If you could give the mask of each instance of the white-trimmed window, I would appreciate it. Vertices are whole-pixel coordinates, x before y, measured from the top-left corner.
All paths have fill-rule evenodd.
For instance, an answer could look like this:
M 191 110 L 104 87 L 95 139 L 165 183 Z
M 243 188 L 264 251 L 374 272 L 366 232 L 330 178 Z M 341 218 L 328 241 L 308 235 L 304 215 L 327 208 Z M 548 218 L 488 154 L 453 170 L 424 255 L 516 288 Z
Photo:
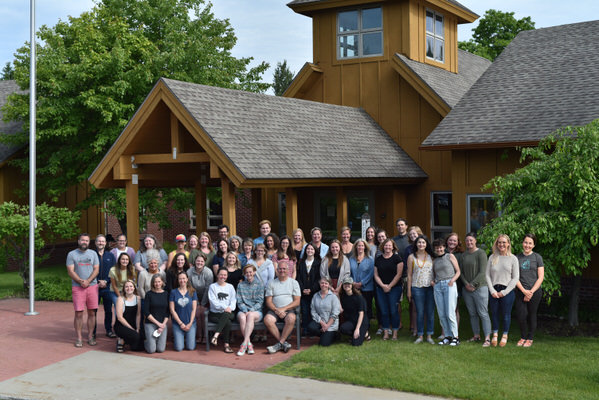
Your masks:
M 479 194 L 474 194 L 470 195 L 467 195 L 467 231 L 476 233 L 484 226 L 496 217 L 498 216 L 496 200 L 493 195 Z
M 431 236 L 432 240 L 439 238 L 445 238 L 448 234 L 452 232 L 452 192 L 440 191 L 438 192 L 431 192 Z
M 426 57 L 442 63 L 444 62 L 444 19 L 443 15 L 428 9 L 426 11 Z
M 337 16 L 337 59 L 344 59 L 377 56 L 383 55 L 383 38 L 382 7 L 374 7 L 340 11 Z
M 219 225 L 223 224 L 222 211 L 222 205 L 218 203 L 214 202 L 213 203 L 210 199 L 206 199 L 207 215 L 207 229 L 217 229 Z M 190 216 L 190 229 L 196 229 L 196 216 L 193 210 L 191 209 L 189 210 Z

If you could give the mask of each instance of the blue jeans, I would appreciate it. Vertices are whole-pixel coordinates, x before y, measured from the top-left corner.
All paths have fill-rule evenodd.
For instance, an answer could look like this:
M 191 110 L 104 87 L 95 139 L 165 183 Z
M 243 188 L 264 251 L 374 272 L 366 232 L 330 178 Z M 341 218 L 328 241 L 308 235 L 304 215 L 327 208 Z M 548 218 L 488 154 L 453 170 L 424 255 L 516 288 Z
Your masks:
M 511 321 L 511 313 L 515 298 L 514 290 L 503 297 L 498 299 L 490 295 L 489 296 L 489 308 L 491 312 L 491 321 L 493 334 L 499 331 L 500 318 L 503 322 L 503 334 L 508 334 Z
M 104 326 L 106 334 L 112 331 L 112 310 L 113 304 L 110 290 L 106 288 L 102 289 L 99 289 L 99 299 L 103 299 L 102 300 L 104 311 Z M 96 327 L 94 327 L 94 336 L 96 333 Z
M 411 289 L 415 307 L 416 307 L 417 317 L 417 336 L 423 336 L 424 334 L 425 314 L 426 316 L 426 321 L 427 335 L 433 335 L 434 331 L 434 294 L 433 287 L 412 287 Z
M 455 311 L 457 303 L 457 284 L 455 283 L 451 286 L 448 285 L 450 279 L 442 280 L 435 284 L 434 289 L 434 297 L 440 322 L 445 336 L 459 337 L 456 315 Z
M 196 333 L 196 322 L 195 320 L 192 326 L 189 331 L 185 332 L 176 323 L 176 322 L 172 324 L 173 333 L 174 341 L 174 347 L 175 351 L 182 351 L 184 347 L 188 350 L 194 350 L 196 345 L 196 339 L 195 341 Z
M 401 296 L 402 289 L 400 285 L 396 285 L 386 294 L 381 287 L 376 286 L 376 292 L 381 313 L 381 323 L 380 328 L 397 330 L 399 329 L 400 319 L 397 305 Z

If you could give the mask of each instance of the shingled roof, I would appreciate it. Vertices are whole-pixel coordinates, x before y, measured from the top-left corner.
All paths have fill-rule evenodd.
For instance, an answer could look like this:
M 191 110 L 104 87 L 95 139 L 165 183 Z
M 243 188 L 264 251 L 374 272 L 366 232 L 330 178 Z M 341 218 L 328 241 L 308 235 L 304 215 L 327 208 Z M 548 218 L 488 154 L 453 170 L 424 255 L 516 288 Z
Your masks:
M 200 126 L 246 179 L 330 179 L 341 178 L 364 179 L 370 178 L 415 179 L 427 178 L 426 174 L 363 109 L 220 88 L 166 79 L 161 79 Z
M 411 70 L 447 104 L 451 109 L 455 106 L 461 98 L 480 77 L 492 63 L 488 60 L 462 50 L 458 50 L 458 69 L 459 73 L 456 74 L 435 66 L 415 61 L 408 58 L 402 54 L 394 55 Z
M 22 126 L 22 122 L 4 122 L 3 119 L 2 109 L 6 103 L 9 95 L 20 90 L 18 86 L 14 80 L 4 80 L 0 82 L 0 134 L 5 135 L 13 135 L 19 131 Z M 18 150 L 24 146 L 18 145 L 13 145 L 2 143 L 0 143 L 0 163 L 2 163 L 8 159 L 18 151 Z
M 560 127 L 584 125 L 599 117 L 599 38 L 599 20 L 521 32 L 469 90 L 422 144 L 422 148 L 441 149 L 476 147 L 500 147 L 505 145 L 534 144 Z

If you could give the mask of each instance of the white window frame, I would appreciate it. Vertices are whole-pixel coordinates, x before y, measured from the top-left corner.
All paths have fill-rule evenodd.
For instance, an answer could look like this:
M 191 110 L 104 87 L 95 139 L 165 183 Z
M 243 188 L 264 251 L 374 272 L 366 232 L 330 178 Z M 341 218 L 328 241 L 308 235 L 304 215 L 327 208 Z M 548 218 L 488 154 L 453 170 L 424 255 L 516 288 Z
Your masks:
M 355 9 L 349 9 L 341 10 L 337 13 L 336 34 L 336 52 L 338 60 L 343 60 L 372 57 L 376 57 L 384 55 L 383 19 L 382 16 L 382 5 L 371 7 L 362 7 Z M 381 40 L 381 53 L 363 55 L 363 34 L 376 33 L 380 32 Z M 339 25 L 339 14 L 343 12 L 347 12 L 350 11 L 358 11 L 358 29 L 353 31 L 348 31 L 340 32 Z M 381 23 L 380 27 L 366 29 L 362 29 L 362 11 L 370 9 L 374 9 L 378 7 L 381 11 Z M 356 56 L 342 56 L 341 53 L 340 38 L 346 36 L 352 36 L 357 34 L 358 38 L 358 50 Z
M 206 223 L 207 225 L 207 229 L 217 229 L 220 224 L 214 225 L 210 225 L 210 220 L 216 218 L 220 218 L 221 220 L 221 225 L 222 223 L 222 215 L 214 215 L 210 214 L 210 199 L 207 198 L 206 201 L 207 219 Z M 194 209 L 190 209 L 189 212 L 190 216 L 190 220 L 189 227 L 192 230 L 196 229 L 196 215 L 193 210 Z
M 427 8 L 425 14 L 425 54 L 427 59 L 436 61 L 437 62 L 444 63 L 445 59 L 446 46 L 445 45 L 445 20 L 443 15 L 431 9 Z M 433 44 L 433 57 L 429 57 L 427 54 L 427 39 L 428 37 L 432 38 Z M 436 52 L 436 48 L 437 40 L 442 41 L 443 45 L 442 57 L 438 58 L 435 56 Z M 432 23 L 433 31 L 428 31 L 426 21 L 427 21 L 429 13 L 432 13 L 433 25 Z M 436 32 L 436 25 L 437 17 L 441 17 L 443 28 L 442 26 L 443 33 Z
M 452 199 L 452 208 L 453 206 L 453 197 L 451 191 L 431 191 L 430 198 L 430 216 L 431 236 L 431 240 L 434 240 L 436 237 L 435 233 L 444 234 L 448 234 L 453 232 L 453 226 L 435 225 L 434 216 L 435 204 L 434 200 L 434 196 L 438 194 L 447 194 L 451 195 Z M 450 214 L 452 211 L 450 209 Z

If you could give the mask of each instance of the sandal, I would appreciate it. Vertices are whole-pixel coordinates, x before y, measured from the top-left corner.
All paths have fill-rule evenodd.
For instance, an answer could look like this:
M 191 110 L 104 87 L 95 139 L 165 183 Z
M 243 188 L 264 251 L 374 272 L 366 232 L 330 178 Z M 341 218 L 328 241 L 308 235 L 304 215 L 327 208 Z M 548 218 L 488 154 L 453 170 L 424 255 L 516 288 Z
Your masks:
M 115 338 L 117 337 L 116 334 L 111 331 L 107 332 L 106 336 L 110 338 Z
M 213 336 L 210 342 L 212 345 L 217 346 L 218 342 L 218 338 L 217 336 Z
M 225 343 L 224 348 L 224 352 L 227 353 L 233 353 L 233 351 L 228 343 Z
M 528 348 L 532 346 L 533 342 L 533 340 L 526 340 L 524 344 L 523 343 L 523 347 Z
M 124 343 L 121 343 L 117 338 L 116 347 L 116 351 L 119 353 L 123 353 L 124 351 Z
M 508 339 L 508 335 L 507 334 L 503 334 L 501 340 L 499 344 L 500 347 L 505 347 L 507 343 Z
M 368 332 L 367 332 L 364 339 L 366 340 L 364 341 L 371 341 L 372 338 Z
M 490 347 L 491 345 L 491 341 L 489 339 L 485 339 L 485 340 L 482 346 L 484 348 Z
M 517 343 L 517 347 L 521 347 L 525 344 L 526 340 L 521 338 Z
M 91 346 L 96 346 L 97 344 L 96 339 L 93 337 L 92 337 L 88 339 L 88 344 Z
M 74 347 L 78 348 L 82 348 L 83 346 L 82 340 L 79 339 L 74 343 Z
M 491 341 L 491 344 L 493 347 L 497 347 L 498 339 L 498 335 L 495 333 L 494 335 L 493 333 L 493 337 Z
M 480 336 L 474 336 L 467 341 L 469 342 L 480 342 L 481 340 Z

